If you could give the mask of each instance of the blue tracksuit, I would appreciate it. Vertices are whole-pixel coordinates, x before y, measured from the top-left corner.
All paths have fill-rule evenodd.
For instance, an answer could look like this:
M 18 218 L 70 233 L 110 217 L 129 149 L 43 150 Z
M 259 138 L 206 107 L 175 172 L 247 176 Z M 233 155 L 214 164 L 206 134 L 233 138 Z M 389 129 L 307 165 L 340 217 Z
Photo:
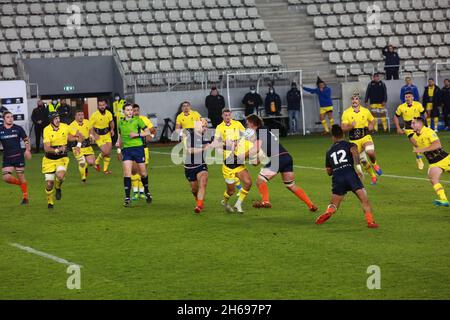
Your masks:
M 327 87 L 325 87 L 322 92 L 319 88 L 313 88 L 303 87 L 304 90 L 310 93 L 317 94 L 319 99 L 320 108 L 333 106 L 332 98 L 331 97 L 332 93 L 331 88 Z

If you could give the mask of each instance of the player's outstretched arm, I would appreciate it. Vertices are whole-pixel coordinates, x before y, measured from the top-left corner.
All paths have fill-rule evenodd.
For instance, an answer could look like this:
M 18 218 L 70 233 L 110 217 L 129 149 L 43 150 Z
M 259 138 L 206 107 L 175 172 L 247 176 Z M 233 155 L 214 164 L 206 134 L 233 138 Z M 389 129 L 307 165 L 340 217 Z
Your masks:
M 396 113 L 393 118 L 395 126 L 396 126 L 397 133 L 400 134 L 404 134 L 404 131 L 402 130 L 400 126 L 399 119 L 398 119 L 399 117 Z
M 422 148 L 414 147 L 413 150 L 414 153 L 420 153 L 429 152 L 443 148 L 439 139 L 434 141 L 433 141 L 430 146 Z

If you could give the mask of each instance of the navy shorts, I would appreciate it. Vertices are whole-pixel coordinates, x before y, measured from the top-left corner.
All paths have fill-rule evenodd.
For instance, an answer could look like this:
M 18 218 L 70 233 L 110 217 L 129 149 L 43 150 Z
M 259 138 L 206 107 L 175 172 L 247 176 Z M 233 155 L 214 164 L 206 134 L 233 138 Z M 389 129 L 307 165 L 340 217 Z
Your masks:
M 266 169 L 268 169 L 273 172 L 280 173 L 292 172 L 294 171 L 293 166 L 293 160 L 290 154 L 282 154 L 284 155 L 277 156 L 274 162 L 274 157 L 270 159 L 272 159 L 268 164 L 263 167 Z
M 190 168 L 186 168 L 185 166 L 185 175 L 187 179 L 189 182 L 193 182 L 197 181 L 197 174 L 204 171 L 208 172 L 208 168 L 206 164 L 204 164 L 196 167 Z
M 2 166 L 3 168 L 8 167 L 20 168 L 25 167 L 25 159 L 23 154 L 20 155 L 12 157 L 4 157 L 3 160 L 3 164 Z
M 145 163 L 145 155 L 144 146 L 140 146 L 138 147 L 134 147 L 124 148 L 122 151 L 122 160 L 125 161 L 134 161 L 139 164 L 141 163 Z
M 349 191 L 355 192 L 360 189 L 365 188 L 362 182 L 354 170 L 349 172 L 345 173 L 333 175 L 332 182 L 332 194 L 343 196 Z

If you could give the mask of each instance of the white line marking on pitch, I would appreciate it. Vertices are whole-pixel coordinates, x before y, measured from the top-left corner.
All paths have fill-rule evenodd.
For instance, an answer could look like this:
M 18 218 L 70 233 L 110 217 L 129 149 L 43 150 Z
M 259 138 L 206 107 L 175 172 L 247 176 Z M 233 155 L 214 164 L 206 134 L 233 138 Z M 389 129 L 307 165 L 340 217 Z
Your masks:
M 62 258 L 40 251 L 34 249 L 30 247 L 21 245 L 16 243 L 10 243 L 10 245 L 24 251 L 52 260 L 58 263 L 71 266 L 73 265 L 82 268 L 82 265 L 68 261 Z
M 382 177 L 386 177 L 390 178 L 399 179 L 413 180 L 422 181 L 429 181 L 429 179 L 425 178 L 407 176 L 393 175 L 389 174 L 385 174 L 383 173 Z M 306 166 L 302 166 L 294 165 L 294 167 L 301 169 L 307 169 L 312 170 L 323 171 L 326 169 L 322 168 Z M 172 154 L 170 152 L 166 152 L 150 151 L 157 154 L 170 155 Z M 444 180 L 439 181 L 442 183 L 450 183 L 450 181 Z

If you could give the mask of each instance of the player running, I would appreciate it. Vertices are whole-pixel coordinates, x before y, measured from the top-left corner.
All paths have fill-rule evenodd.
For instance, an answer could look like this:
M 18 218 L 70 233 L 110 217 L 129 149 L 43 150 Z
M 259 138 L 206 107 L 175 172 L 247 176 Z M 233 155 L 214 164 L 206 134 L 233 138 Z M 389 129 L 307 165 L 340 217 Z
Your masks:
M 245 130 L 244 126 L 238 121 L 232 119 L 231 110 L 225 108 L 222 112 L 223 122 L 217 126 L 214 139 L 212 145 L 215 147 L 221 146 L 223 150 L 223 159 L 222 172 L 226 185 L 226 190 L 223 196 L 222 204 L 227 212 L 234 212 L 235 210 L 239 213 L 243 213 L 242 204 L 246 198 L 250 190 L 252 183 L 251 177 L 245 165 L 245 161 L 242 161 L 238 156 L 242 151 L 245 155 L 245 144 L 249 144 L 243 139 L 241 139 Z M 229 203 L 230 199 L 239 187 L 238 199 L 233 208 Z
M 414 95 L 412 91 L 406 91 L 404 97 L 406 102 L 400 105 L 399 105 L 397 109 L 394 117 L 394 121 L 398 134 L 405 134 L 410 140 L 415 131 L 412 128 L 412 121 L 414 118 L 426 116 L 426 112 L 423 106 L 420 102 L 414 100 Z M 422 158 L 422 154 L 416 154 L 416 159 L 417 165 L 420 170 L 423 170 L 424 164 Z M 400 128 L 399 118 L 402 117 L 404 124 L 404 128 Z
M 413 150 L 416 154 L 423 153 L 429 162 L 428 176 L 439 199 L 434 201 L 434 206 L 440 206 L 449 207 L 449 203 L 444 189 L 440 182 L 440 177 L 444 171 L 450 172 L 450 155 L 444 151 L 438 136 L 433 129 L 425 126 L 425 121 L 422 117 L 418 117 L 412 120 L 412 126 L 414 133 L 410 139 L 415 146 Z
M 155 136 L 157 132 L 152 123 L 145 115 L 140 115 L 140 106 L 137 104 L 133 104 L 133 113 L 134 117 L 137 117 L 141 119 L 150 131 L 150 135 L 146 137 L 142 137 L 144 147 L 145 161 L 145 165 L 148 166 L 149 162 L 149 149 L 148 144 Z M 132 181 L 133 195 L 132 200 L 135 201 L 139 200 L 139 198 L 146 199 L 144 187 L 140 177 L 137 164 L 134 164 L 133 173 L 132 178 L 131 176 Z
M 358 148 L 355 144 L 344 140 L 344 133 L 342 129 L 339 125 L 332 126 L 332 133 L 333 145 L 326 154 L 326 169 L 329 176 L 332 176 L 332 195 L 330 203 L 325 213 L 316 220 L 316 224 L 320 225 L 326 222 L 337 211 L 347 192 L 352 191 L 358 198 L 362 205 L 367 223 L 368 228 L 378 228 L 378 224 L 374 223 L 372 211 L 367 195 L 360 177 L 364 175 L 361 167 Z
M 0 143 L 3 147 L 3 162 L 2 171 L 3 179 L 6 183 L 20 186 L 22 193 L 22 200 L 21 204 L 24 205 L 29 204 L 27 188 L 27 183 L 24 172 L 25 172 L 25 158 L 30 161 L 31 157 L 31 149 L 29 139 L 22 127 L 14 124 L 14 118 L 12 113 L 6 110 L 3 114 L 3 125 L 0 126 Z M 25 150 L 22 149 L 21 142 L 22 140 L 25 146 Z M 15 171 L 17 178 L 13 176 L 13 171 Z
M 207 121 L 203 118 L 195 123 L 195 128 L 185 130 L 184 139 L 184 146 L 186 153 L 184 166 L 186 178 L 190 184 L 192 193 L 196 201 L 195 213 L 201 213 L 204 208 L 204 203 L 208 178 L 208 168 L 205 159 L 205 152 L 210 146 L 211 141 L 205 140 L 204 134 L 207 129 Z
M 72 148 L 74 156 L 78 163 L 78 167 L 82 183 L 86 183 L 88 172 L 88 166 L 95 166 L 95 154 L 93 149 L 91 145 L 90 136 L 91 125 L 89 121 L 84 118 L 84 110 L 77 110 L 75 115 L 75 119 L 70 125 L 70 135 L 71 139 L 76 139 L 78 142 L 76 146 Z
M 280 173 L 285 186 L 289 190 L 305 203 L 311 212 L 319 210 L 312 202 L 303 189 L 295 184 L 295 176 L 293 168 L 293 161 L 292 157 L 289 153 L 279 142 L 279 138 L 272 133 L 269 128 L 263 126 L 263 122 L 261 118 L 256 115 L 251 115 L 246 118 L 247 122 L 247 126 L 246 137 L 254 144 L 249 153 L 250 161 L 254 161 L 257 156 L 256 165 L 260 163 L 262 159 L 261 155 L 264 154 L 267 158 L 267 162 L 261 170 L 257 179 L 257 186 L 263 201 L 257 201 L 252 206 L 256 208 L 272 208 L 269 196 L 269 191 L 267 183 Z
M 342 116 L 342 130 L 349 133 L 349 141 L 357 145 L 360 156 L 361 163 L 364 165 L 364 169 L 371 175 L 371 184 L 374 185 L 377 183 L 377 175 L 381 175 L 382 171 L 376 160 L 375 148 L 373 140 L 370 134 L 374 127 L 375 123 L 375 119 L 372 114 L 368 109 L 361 106 L 359 94 L 354 94 L 352 97 L 352 106 L 345 110 Z
M 127 103 L 124 107 L 124 117 L 119 122 L 119 126 L 118 130 L 119 136 L 116 144 L 119 160 L 122 160 L 123 164 L 125 198 L 124 207 L 131 207 L 131 180 L 133 165 L 136 162 L 144 189 L 147 203 L 151 204 L 152 200 L 148 185 L 148 175 L 145 160 L 144 143 L 142 139 L 144 137 L 150 136 L 150 132 L 143 120 L 133 115 L 133 106 Z
M 101 172 L 100 163 L 103 159 L 103 170 L 104 174 L 109 174 L 113 173 L 109 170 L 109 166 L 111 159 L 112 141 L 112 137 L 114 137 L 114 125 L 113 116 L 111 112 L 107 108 L 107 103 L 106 99 L 98 99 L 98 110 L 93 113 L 90 118 L 90 122 L 92 127 L 91 134 L 94 138 L 98 146 L 101 150 L 101 152 L 95 161 L 96 170 Z
M 62 196 L 61 187 L 65 177 L 69 163 L 68 150 L 68 141 L 76 141 L 76 138 L 70 137 L 70 129 L 68 125 L 60 122 L 60 118 L 58 112 L 53 112 L 49 114 L 49 120 L 50 124 L 46 127 L 44 129 L 43 135 L 45 155 L 42 161 L 42 173 L 45 175 L 47 200 L 49 209 L 53 209 L 54 205 L 54 199 L 61 200 Z

